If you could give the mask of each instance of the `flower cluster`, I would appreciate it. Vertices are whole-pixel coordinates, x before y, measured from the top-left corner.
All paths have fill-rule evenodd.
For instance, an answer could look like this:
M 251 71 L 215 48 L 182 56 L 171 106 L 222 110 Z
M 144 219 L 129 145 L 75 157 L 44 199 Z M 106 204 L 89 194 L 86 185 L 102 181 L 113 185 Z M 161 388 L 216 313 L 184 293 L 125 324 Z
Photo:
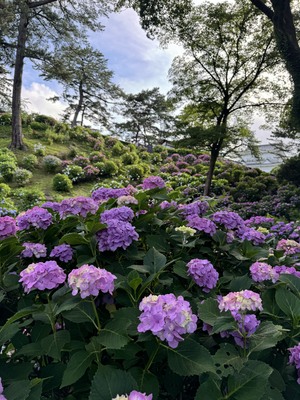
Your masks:
M 274 269 L 275 272 L 280 275 L 283 274 L 288 274 L 293 275 L 299 278 L 300 278 L 300 271 L 296 270 L 295 267 L 279 266 L 275 266 Z
M 124 206 L 117 208 L 113 208 L 109 210 L 104 211 L 101 215 L 100 220 L 103 223 L 107 223 L 111 220 L 116 219 L 120 221 L 127 222 L 131 221 L 134 217 L 134 213 L 131 208 L 130 208 L 126 206 Z
M 178 206 L 177 202 L 172 200 L 171 202 L 165 201 L 161 202 L 160 204 L 160 208 L 163 210 L 168 209 L 172 207 L 178 208 L 176 207 Z
M 265 242 L 266 238 L 266 236 L 261 232 L 252 228 L 245 227 L 240 229 L 239 229 L 237 233 L 238 237 L 242 240 L 246 240 L 250 241 L 255 245 L 259 245 Z
M 220 311 L 242 311 L 247 310 L 251 311 L 262 310 L 262 301 L 259 294 L 254 292 L 250 290 L 244 290 L 237 292 L 231 292 L 224 296 L 220 296 L 218 300 L 219 306 Z
M 111 273 L 107 270 L 98 268 L 92 265 L 86 264 L 77 269 L 74 269 L 69 273 L 68 278 L 68 283 L 72 291 L 72 295 L 77 295 L 79 291 L 81 298 L 85 298 L 91 295 L 94 296 L 98 296 L 99 292 L 112 294 L 114 287 L 114 281 L 117 277 Z
M 193 333 L 197 327 L 197 316 L 192 313 L 189 303 L 181 296 L 177 297 L 173 294 L 166 294 L 164 295 L 150 295 L 144 298 L 140 304 L 139 308 L 142 313 L 139 318 L 141 323 L 138 326 L 138 332 L 145 332 L 149 330 L 161 340 L 166 340 L 171 348 L 177 348 L 179 342 L 183 340 L 182 335 L 186 333 Z
M 22 214 L 19 215 L 16 220 L 17 220 L 17 224 L 19 229 L 22 230 L 26 230 L 31 228 L 31 227 L 35 228 L 39 228 L 45 230 L 52 224 L 52 217 L 51 213 L 43 208 L 41 208 L 37 206 L 36 206 Z
M 126 395 L 122 395 L 120 396 L 118 395 L 114 398 L 111 400 L 152 400 L 152 394 L 148 395 L 145 394 L 147 393 L 143 393 L 133 390 L 128 396 Z
M 216 285 L 219 277 L 218 273 L 211 263 L 205 259 L 192 259 L 187 265 L 188 269 L 188 273 L 196 283 L 197 285 L 201 287 L 203 291 L 207 293 L 211 291 Z
M 248 347 L 248 338 L 255 333 L 260 324 L 260 322 L 254 314 L 242 315 L 238 313 L 232 313 L 233 317 L 237 321 L 238 325 L 238 329 L 236 331 L 230 332 L 230 334 L 234 339 L 237 345 L 244 348 L 244 347 Z
M 192 215 L 196 215 L 201 216 L 205 214 L 209 207 L 208 203 L 204 201 L 195 201 L 195 202 L 188 204 L 184 204 L 179 206 L 180 211 L 181 209 L 181 214 L 185 217 Z
M 98 247 L 101 252 L 108 251 L 114 251 L 119 248 L 125 249 L 130 246 L 133 241 L 138 240 L 139 236 L 134 227 L 128 222 L 121 221 L 117 219 L 112 219 L 107 221 L 107 229 L 102 230 L 97 233 Z
M 271 224 L 275 221 L 273 220 L 275 219 L 263 216 L 252 216 L 252 217 L 244 221 L 247 226 L 260 226 L 266 224 Z
M 131 204 L 138 204 L 138 200 L 134 197 L 130 195 L 123 195 L 125 196 L 120 196 L 117 200 L 118 207 L 119 206 Z
M 65 199 L 60 203 L 59 212 L 61 218 L 64 218 L 69 215 L 78 215 L 84 217 L 86 217 L 88 213 L 94 214 L 96 213 L 98 209 L 98 205 L 92 198 L 81 196 L 78 197 Z
M 11 236 L 15 235 L 17 229 L 16 227 L 16 223 L 14 218 L 9 216 L 3 216 L 5 217 L 0 217 L 0 240 L 4 239 Z
M 279 275 L 274 268 L 270 265 L 266 263 L 262 262 L 254 262 L 250 267 L 250 271 L 252 279 L 256 282 L 261 282 L 267 280 L 271 280 L 274 284 L 278 279 Z
M 237 213 L 228 211 L 217 211 L 212 215 L 212 219 L 213 221 L 222 225 L 227 229 L 238 229 L 243 227 L 244 225 L 244 221 Z
M 285 251 L 285 255 L 292 255 L 296 254 L 300 252 L 300 243 L 297 242 L 293 240 L 287 239 L 289 240 L 283 239 L 281 239 L 277 244 L 276 250 L 283 250 Z
M 19 280 L 23 285 L 25 293 L 28 293 L 32 290 L 36 289 L 40 290 L 49 289 L 53 289 L 57 287 L 65 281 L 66 275 L 61 267 L 54 261 L 45 261 L 47 262 L 32 263 L 24 270 L 20 273 L 21 279 Z
M 295 365 L 298 373 L 298 376 L 297 383 L 300 384 L 300 344 L 288 349 L 290 353 L 289 359 L 289 363 Z
M 27 257 L 31 257 L 36 256 L 34 257 L 39 258 L 46 257 L 47 253 L 47 250 L 45 245 L 44 244 L 36 243 L 31 243 L 27 242 L 22 244 L 22 246 L 26 248 L 21 252 L 21 256 L 25 258 Z
M 147 190 L 151 189 L 160 188 L 160 189 L 165 187 L 165 183 L 163 179 L 161 177 L 157 176 L 152 176 L 145 178 L 142 183 L 142 186 L 143 190 Z
M 63 262 L 67 262 L 72 260 L 73 256 L 73 250 L 71 246 L 67 244 L 61 244 L 63 245 L 58 245 L 53 248 L 50 254 L 50 257 L 57 258 L 61 261 Z
M 176 227 L 175 230 L 177 232 L 181 232 L 183 235 L 188 236 L 194 236 L 194 235 L 196 232 L 196 230 L 192 228 L 184 226 L 179 226 L 181 227 Z
M 186 217 L 188 224 L 189 227 L 194 228 L 198 230 L 206 233 L 212 236 L 216 233 L 217 229 L 215 223 L 210 220 L 206 218 L 202 218 L 197 215 L 191 215 Z
M 97 202 L 101 202 L 106 201 L 112 198 L 118 198 L 122 196 L 126 196 L 131 194 L 130 189 L 126 188 L 109 188 L 101 187 L 92 192 L 91 196 L 93 200 Z

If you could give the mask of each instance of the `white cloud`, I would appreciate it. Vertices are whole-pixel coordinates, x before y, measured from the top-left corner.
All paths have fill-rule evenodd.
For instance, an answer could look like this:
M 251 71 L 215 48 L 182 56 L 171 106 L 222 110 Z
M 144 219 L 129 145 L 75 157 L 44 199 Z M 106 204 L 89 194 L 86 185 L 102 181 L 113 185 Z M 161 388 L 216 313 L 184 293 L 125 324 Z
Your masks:
M 53 90 L 44 84 L 34 82 L 33 81 L 29 87 L 23 87 L 22 92 L 22 101 L 25 109 L 30 112 L 38 113 L 47 115 L 59 119 L 63 111 L 66 107 L 66 105 L 59 101 L 54 103 L 46 99 L 59 95 Z

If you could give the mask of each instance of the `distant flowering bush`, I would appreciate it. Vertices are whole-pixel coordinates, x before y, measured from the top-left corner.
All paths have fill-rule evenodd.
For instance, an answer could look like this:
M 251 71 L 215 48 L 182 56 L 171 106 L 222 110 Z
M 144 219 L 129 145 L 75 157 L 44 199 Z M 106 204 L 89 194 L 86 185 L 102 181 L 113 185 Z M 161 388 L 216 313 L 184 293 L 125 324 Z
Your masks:
M 189 303 L 180 296 L 177 299 L 174 294 L 168 294 L 159 296 L 151 295 L 144 298 L 140 304 L 139 308 L 142 313 L 139 318 L 140 319 L 140 323 L 137 328 L 139 332 L 145 332 L 149 330 L 161 340 L 166 340 L 171 348 L 175 348 L 178 346 L 179 342 L 183 340 L 182 335 L 188 333 L 193 333 L 197 327 L 197 316 L 192 313 Z
M 19 280 L 23 285 L 25 293 L 29 293 L 31 291 L 35 289 L 39 290 L 52 289 L 56 288 L 65 281 L 66 275 L 61 267 L 54 261 L 47 261 L 45 262 L 41 262 L 34 264 L 30 264 L 25 270 L 21 271 L 20 275 L 21 279 Z
M 204 292 L 210 292 L 216 285 L 219 277 L 218 273 L 211 263 L 207 260 L 203 259 L 192 259 L 187 265 L 188 269 L 188 273 L 196 283 L 197 285 L 201 287 Z
M 95 266 L 86 264 L 77 269 L 71 271 L 68 276 L 68 283 L 72 290 L 72 295 L 76 295 L 80 291 L 80 295 L 83 299 L 89 296 L 98 296 L 99 292 L 112 294 L 114 288 L 114 284 L 113 282 L 117 277 L 104 269 L 96 268 Z
M 52 215 L 46 210 L 37 206 L 19 215 L 16 219 L 17 225 L 20 230 L 27 230 L 31 228 L 36 228 L 40 229 L 45 230 L 52 224 Z
M 165 187 L 165 183 L 163 179 L 161 177 L 157 176 L 151 176 L 146 178 L 145 178 L 142 183 L 142 188 L 145 190 L 158 188 L 162 189 L 161 188 Z

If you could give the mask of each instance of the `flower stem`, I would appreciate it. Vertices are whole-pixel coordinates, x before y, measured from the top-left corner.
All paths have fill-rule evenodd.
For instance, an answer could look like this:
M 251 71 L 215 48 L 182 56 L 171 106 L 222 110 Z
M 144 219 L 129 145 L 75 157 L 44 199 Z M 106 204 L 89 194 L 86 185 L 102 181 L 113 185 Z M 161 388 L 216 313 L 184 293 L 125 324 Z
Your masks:
M 92 301 L 91 301 L 94 312 L 96 319 L 98 332 L 100 332 L 101 328 L 101 326 L 98 313 L 96 307 L 95 303 L 95 299 L 93 298 L 92 297 Z

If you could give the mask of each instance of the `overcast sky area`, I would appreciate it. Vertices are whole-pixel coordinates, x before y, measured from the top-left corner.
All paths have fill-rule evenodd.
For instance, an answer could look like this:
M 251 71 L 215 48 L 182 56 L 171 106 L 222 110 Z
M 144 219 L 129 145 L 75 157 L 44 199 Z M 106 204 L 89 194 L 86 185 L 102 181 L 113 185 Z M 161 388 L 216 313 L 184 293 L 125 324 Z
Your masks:
M 132 10 L 126 10 L 120 13 L 115 13 L 110 15 L 109 19 L 102 20 L 105 26 L 104 32 L 93 33 L 91 37 L 91 45 L 101 51 L 108 61 L 108 66 L 114 73 L 114 80 L 126 93 L 136 93 L 142 90 L 159 87 L 161 92 L 166 94 L 171 87 L 168 78 L 168 71 L 174 58 L 182 53 L 182 49 L 178 46 L 174 45 L 170 45 L 167 49 L 162 49 L 157 40 L 149 40 L 140 26 L 137 14 Z M 43 81 L 38 75 L 38 71 L 34 71 L 27 63 L 24 73 L 22 97 L 26 108 L 29 112 L 37 112 L 59 118 L 65 106 L 62 102 L 53 103 L 46 100 L 60 93 L 61 88 L 55 81 L 47 82 Z M 259 140 L 263 143 L 268 143 L 269 132 L 259 130 L 259 125 L 264 121 L 260 118 L 256 118 L 253 128 Z

